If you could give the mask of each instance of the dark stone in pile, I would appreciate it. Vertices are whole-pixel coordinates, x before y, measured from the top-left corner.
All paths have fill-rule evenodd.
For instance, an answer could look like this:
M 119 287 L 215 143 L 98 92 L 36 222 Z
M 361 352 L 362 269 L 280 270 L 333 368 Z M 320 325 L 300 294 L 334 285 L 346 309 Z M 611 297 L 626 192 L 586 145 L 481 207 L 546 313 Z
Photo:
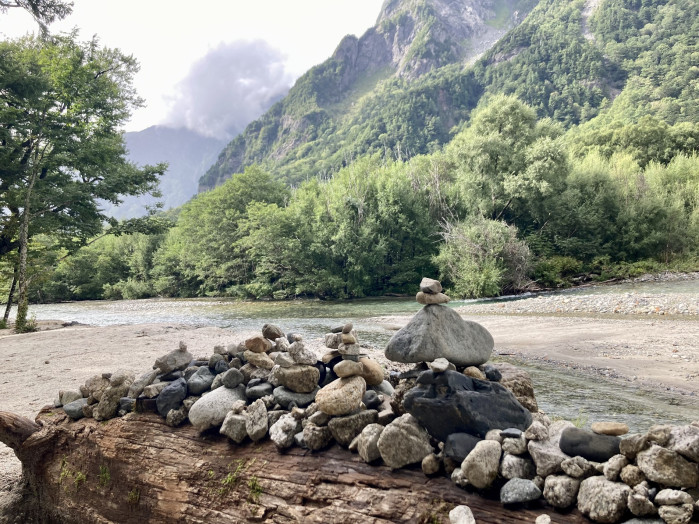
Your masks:
M 136 399 L 131 398 L 127 397 L 123 397 L 119 399 L 119 411 L 123 411 L 124 413 L 128 413 L 132 412 L 136 401 Z
M 454 371 L 447 371 L 437 374 L 429 370 L 420 374 L 416 382 L 416 386 L 406 394 L 403 403 L 406 411 L 413 415 L 430 434 L 442 442 L 452 433 L 467 433 L 483 438 L 490 429 L 515 428 L 526 430 L 532 421 L 531 413 L 518 402 L 512 393 L 498 383 L 474 379 Z
M 149 412 L 158 413 L 157 400 L 156 398 L 147 398 L 142 396 L 138 398 L 137 397 L 134 411 L 140 413 L 144 413 Z
M 172 409 L 178 409 L 182 404 L 182 402 L 187 396 L 188 391 L 187 386 L 187 382 L 182 378 L 179 379 L 166 386 L 160 393 L 156 399 L 157 411 L 161 416 L 166 417 L 168 412 Z
M 320 389 L 318 387 L 313 391 L 309 393 L 296 393 L 280 385 L 273 390 L 274 401 L 285 409 L 290 410 L 292 404 L 299 407 L 305 407 L 311 404 L 314 400 L 317 393 Z
M 483 367 L 483 371 L 487 379 L 491 381 L 498 382 L 502 379 L 502 375 L 500 371 L 494 365 L 490 364 L 485 364 Z
M 599 434 L 575 427 L 570 427 L 563 430 L 559 443 L 560 450 L 572 457 L 576 456 L 580 456 L 588 460 L 599 462 L 605 462 L 615 455 L 620 454 L 619 445 L 621 440 L 619 437 Z
M 467 433 L 453 433 L 447 437 L 444 447 L 444 452 L 445 456 L 459 463 L 463 462 L 466 457 L 482 439 Z
M 87 405 L 88 399 L 86 398 L 81 398 L 64 405 L 63 408 L 67 414 L 71 419 L 76 420 L 83 418 L 84 414 L 82 410 L 83 406 Z
M 158 377 L 161 381 L 165 382 L 170 381 L 174 381 L 178 379 L 183 377 L 184 375 L 183 371 L 178 370 L 165 374 L 164 374 Z M 198 364 L 192 364 L 189 366 L 194 366 Z M 204 365 L 208 364 L 209 363 L 205 362 Z
M 253 401 L 266 396 L 273 395 L 274 387 L 271 383 L 267 382 L 262 382 L 247 388 L 245 393 L 247 398 Z
M 363 396 L 362 401 L 368 409 L 374 409 L 381 405 L 381 401 L 376 391 L 372 390 L 367 390 Z
M 223 373 L 224 373 L 229 369 L 229 365 L 227 361 L 223 360 L 217 361 L 214 367 L 214 371 L 216 375 Z

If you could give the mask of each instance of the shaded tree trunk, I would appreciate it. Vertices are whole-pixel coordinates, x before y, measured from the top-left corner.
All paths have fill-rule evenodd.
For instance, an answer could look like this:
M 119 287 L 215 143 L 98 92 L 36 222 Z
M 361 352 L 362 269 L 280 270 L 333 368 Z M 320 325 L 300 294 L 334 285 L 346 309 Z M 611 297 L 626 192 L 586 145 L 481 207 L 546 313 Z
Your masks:
M 27 265 L 29 234 L 30 209 L 31 197 L 35 182 L 38 174 L 32 173 L 26 192 L 24 206 L 20 223 L 19 238 L 18 282 L 19 286 L 18 304 L 15 325 L 15 331 L 20 332 L 24 332 L 27 327 L 28 301 L 28 292 L 29 282 L 27 274 Z
M 88 419 L 72 422 L 61 409 L 44 408 L 35 422 L 0 411 L 0 440 L 11 446 L 22 462 L 24 475 L 37 509 L 30 519 L 40 522 L 78 523 L 87 522 L 141 523 L 146 522 L 232 523 L 251 522 L 384 523 L 388 522 L 449 523 L 448 512 L 457 505 L 464 504 L 471 508 L 479 524 L 512 524 L 534 521 L 537 515 L 547 512 L 555 523 L 575 524 L 589 521 L 577 513 L 559 514 L 539 502 L 528 509 L 506 509 L 498 502 L 458 488 L 446 477 L 427 478 L 418 467 L 393 471 L 386 467 L 367 465 L 356 455 L 335 445 L 322 453 L 293 448 L 284 453 L 278 452 L 271 441 L 239 445 L 216 433 L 198 434 L 191 424 L 172 429 L 156 414 L 133 414 L 104 422 Z
M 7 303 L 4 314 L 3 318 L 3 322 L 7 325 L 12 306 L 13 301 L 17 283 L 18 273 L 18 265 L 16 264 L 14 269 L 12 283 L 8 295 Z

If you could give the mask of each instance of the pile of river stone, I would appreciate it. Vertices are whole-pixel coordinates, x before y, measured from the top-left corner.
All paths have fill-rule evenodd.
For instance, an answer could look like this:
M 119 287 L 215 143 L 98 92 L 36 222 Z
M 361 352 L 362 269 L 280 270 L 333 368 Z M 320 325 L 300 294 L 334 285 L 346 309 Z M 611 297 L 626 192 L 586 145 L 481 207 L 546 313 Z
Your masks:
M 620 522 L 631 516 L 645 517 L 642 522 L 689 523 L 697 507 L 699 472 L 699 421 L 686 426 L 654 426 L 645 434 L 620 437 L 629 429 L 614 423 L 594 424 L 590 432 L 565 421 L 554 422 L 538 410 L 529 375 L 506 364 L 487 364 L 494 346 L 491 334 L 479 324 L 465 320 L 445 305 L 449 300 L 438 281 L 425 278 L 415 299 L 424 306 L 389 342 L 384 353 L 392 361 L 415 364 L 412 370 L 391 374 L 389 383 L 381 366 L 366 354 L 351 323 L 338 326 L 324 337 L 328 351 L 320 359 L 304 345 L 301 335 L 285 334 L 276 326 L 265 324 L 261 335 L 227 347 L 217 346 L 209 359 L 195 359 L 184 345 L 156 360 L 153 370 L 136 379 L 133 374 L 121 372 L 92 377 L 77 392 L 61 391 L 57 402 L 71 418 L 93 417 L 99 421 L 133 412 L 157 411 L 173 427 L 188 421 L 200 431 L 218 431 L 237 443 L 269 437 L 280 450 L 296 445 L 317 451 L 335 442 L 358 453 L 367 463 L 383 463 L 393 469 L 419 463 L 426 475 L 448 474 L 457 485 L 470 489 L 500 492 L 502 504 L 527 504 L 542 497 L 556 509 L 575 507 L 596 522 Z

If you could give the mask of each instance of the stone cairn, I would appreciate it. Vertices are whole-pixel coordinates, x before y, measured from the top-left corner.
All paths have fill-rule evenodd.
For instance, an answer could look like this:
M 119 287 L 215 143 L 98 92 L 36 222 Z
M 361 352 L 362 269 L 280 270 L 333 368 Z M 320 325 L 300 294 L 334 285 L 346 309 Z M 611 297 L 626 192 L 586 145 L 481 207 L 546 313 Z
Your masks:
M 156 360 L 153 370 L 138 377 L 124 371 L 92 377 L 77 391 L 61 391 L 56 402 L 73 420 L 89 416 L 101 421 L 133 412 L 158 412 L 173 427 L 189 421 L 199 432 L 215 430 L 237 443 L 269 437 L 280 450 L 295 445 L 318 451 L 335 442 L 359 454 L 367 463 L 384 463 L 393 469 L 420 463 L 425 475 L 447 474 L 458 485 L 470 490 L 499 490 L 502 504 L 526 504 L 542 498 L 553 508 L 564 510 L 575 506 L 593 521 L 688 524 L 699 511 L 699 421 L 683 426 L 655 425 L 645 433 L 629 435 L 626 425 L 607 421 L 592 424 L 590 432 L 563 420 L 553 421 L 538 409 L 528 374 L 507 364 L 488 364 L 494 345 L 491 334 L 478 323 L 464 320 L 446 304 L 449 300 L 438 281 L 425 278 L 415 299 L 424 306 L 389 342 L 384 353 L 390 360 L 415 366 L 408 371 L 391 373 L 387 382 L 383 368 L 366 354 L 351 323 L 338 326 L 325 336 L 326 353 L 319 361 L 314 352 L 305 347 L 301 335 L 284 333 L 277 327 L 266 323 L 260 335 L 226 347 L 216 345 L 210 358 L 194 358 L 184 345 Z M 469 508 L 460 505 L 450 512 L 451 523 L 475 523 Z M 548 522 L 543 515 L 536 523 Z

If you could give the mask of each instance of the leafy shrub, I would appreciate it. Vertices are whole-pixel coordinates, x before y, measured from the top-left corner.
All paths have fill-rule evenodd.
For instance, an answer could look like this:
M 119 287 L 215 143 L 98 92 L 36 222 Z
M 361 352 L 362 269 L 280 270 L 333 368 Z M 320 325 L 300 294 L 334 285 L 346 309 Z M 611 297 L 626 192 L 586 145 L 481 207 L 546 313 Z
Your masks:
M 518 239 L 516 228 L 503 222 L 476 217 L 454 224 L 446 223 L 442 234 L 444 243 L 435 259 L 442 277 L 452 283 L 451 293 L 460 297 L 479 297 L 500 295 L 503 291 L 511 291 L 524 288 L 528 281 L 531 253 L 526 243 Z
M 583 269 L 583 263 L 575 258 L 567 256 L 554 256 L 538 261 L 534 269 L 534 276 L 536 282 L 545 287 L 567 287 L 572 285 L 572 279 L 582 273 Z
M 103 288 L 103 297 L 106 299 L 137 299 L 146 298 L 154 296 L 152 283 L 140 281 L 130 278 L 125 281 L 120 281 L 114 284 L 105 284 Z

